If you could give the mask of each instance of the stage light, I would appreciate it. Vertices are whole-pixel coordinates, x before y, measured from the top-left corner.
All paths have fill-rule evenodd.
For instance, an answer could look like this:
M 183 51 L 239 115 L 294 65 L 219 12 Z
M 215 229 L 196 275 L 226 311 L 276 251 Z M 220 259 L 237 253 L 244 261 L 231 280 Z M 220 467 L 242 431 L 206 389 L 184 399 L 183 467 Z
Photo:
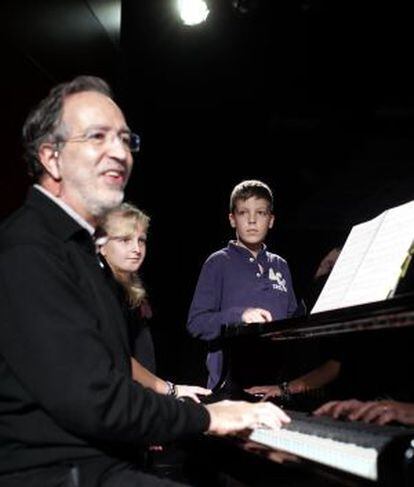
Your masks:
M 209 8 L 204 0 L 177 0 L 177 6 L 180 17 L 183 23 L 190 26 L 199 24 L 202 22 L 204 22 L 209 14 Z

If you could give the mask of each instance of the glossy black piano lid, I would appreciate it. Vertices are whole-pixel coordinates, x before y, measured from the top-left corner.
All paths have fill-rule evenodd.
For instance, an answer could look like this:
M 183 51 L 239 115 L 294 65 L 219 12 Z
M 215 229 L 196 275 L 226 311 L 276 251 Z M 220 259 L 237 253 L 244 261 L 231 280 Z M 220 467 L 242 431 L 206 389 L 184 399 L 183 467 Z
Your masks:
M 269 323 L 255 323 L 247 325 L 243 323 L 232 323 L 223 325 L 221 338 L 230 338 L 247 335 L 254 336 L 265 336 L 273 340 L 279 340 L 309 337 L 385 328 L 414 326 L 414 293 L 407 293 L 384 301 L 375 302 L 344 308 L 337 309 L 305 316 L 279 320 Z
M 384 301 L 315 314 L 307 317 L 276 321 L 272 323 L 247 325 L 239 324 L 225 327 L 223 333 L 225 356 L 225 368 L 222 378 L 227 388 L 233 392 L 252 385 L 273 384 L 296 378 L 331 359 L 341 362 L 341 370 L 337 379 L 321 390 L 310 392 L 305 397 L 297 396 L 290 399 L 295 401 L 287 406 L 307 410 L 329 399 L 344 399 L 354 397 L 362 399 L 391 398 L 410 401 L 414 399 L 414 382 L 411 375 L 414 370 L 414 294 L 407 294 Z

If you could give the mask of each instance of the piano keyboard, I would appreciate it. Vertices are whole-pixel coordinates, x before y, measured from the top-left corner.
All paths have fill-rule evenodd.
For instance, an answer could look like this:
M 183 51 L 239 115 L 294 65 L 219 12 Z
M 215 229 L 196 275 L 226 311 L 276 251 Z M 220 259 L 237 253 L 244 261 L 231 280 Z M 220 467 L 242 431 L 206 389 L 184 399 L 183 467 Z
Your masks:
M 320 463 L 370 480 L 377 481 L 378 477 L 377 459 L 382 447 L 398 434 L 405 432 L 404 428 L 396 426 L 380 426 L 355 422 L 340 421 L 325 417 L 313 417 L 305 413 L 300 413 L 292 411 L 287 411 L 293 422 L 276 432 L 269 429 L 257 428 L 251 433 L 249 439 L 265 446 L 294 454 L 300 457 Z

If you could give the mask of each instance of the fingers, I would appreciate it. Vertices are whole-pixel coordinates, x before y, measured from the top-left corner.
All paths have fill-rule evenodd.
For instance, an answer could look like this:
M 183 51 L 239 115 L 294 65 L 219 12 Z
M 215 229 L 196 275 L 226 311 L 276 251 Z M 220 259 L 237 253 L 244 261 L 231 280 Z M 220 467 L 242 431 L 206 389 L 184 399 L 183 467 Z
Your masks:
M 260 308 L 247 308 L 243 313 L 241 319 L 246 323 L 251 323 L 268 322 L 273 320 L 271 313 L 267 310 Z
M 332 411 L 334 408 L 339 402 L 340 401 L 331 401 L 324 404 L 318 408 L 313 412 L 313 415 L 318 416 L 324 416 L 322 415 L 332 416 Z
M 360 419 L 366 422 L 374 422 L 381 425 L 384 425 L 392 421 L 397 421 L 403 424 L 411 425 L 414 424 L 414 403 L 407 403 L 390 400 L 384 400 L 371 403 L 371 406 L 361 415 Z
M 201 403 L 201 402 L 197 395 L 192 393 L 189 393 L 185 394 L 185 396 L 190 398 L 194 400 L 197 403 Z
M 247 415 L 247 421 L 244 427 L 250 429 L 261 428 L 265 428 L 273 430 L 278 430 L 283 424 L 287 424 L 291 421 L 288 415 L 283 410 L 269 402 L 262 402 L 253 404 L 249 403 L 244 403 Z
M 279 429 L 282 425 L 291 422 L 290 418 L 283 410 L 276 406 L 268 402 L 264 402 L 256 405 L 262 408 L 258 410 L 259 420 L 259 426 L 265 426 L 272 429 Z
M 362 403 L 349 414 L 349 418 L 353 420 L 360 420 L 368 422 L 372 419 L 378 414 L 379 410 L 383 408 L 383 406 L 378 407 L 378 403 L 370 401 L 372 402 L 368 402 Z
M 370 422 L 374 422 L 380 424 L 385 424 L 396 419 L 396 413 L 394 409 L 391 404 L 385 401 L 377 401 L 375 402 L 369 402 L 367 403 L 352 415 L 353 416 L 351 419 L 359 420 L 367 423 Z
M 200 403 L 200 398 L 199 400 L 198 395 L 209 395 L 213 392 L 209 389 L 197 386 L 178 385 L 176 386 L 177 390 L 177 397 L 183 397 L 183 396 L 192 398 L 195 402 Z
M 265 394 L 267 393 L 275 387 L 276 386 L 265 385 L 261 385 L 263 386 L 255 386 L 245 389 L 245 391 L 251 394 Z
M 340 401 L 333 409 L 333 417 L 338 418 L 342 416 L 347 416 L 350 418 L 353 414 L 357 414 L 358 410 L 363 406 L 362 402 L 355 399 L 344 401 Z
M 243 313 L 243 314 L 242 318 L 244 322 L 249 323 L 253 323 L 264 322 L 265 320 L 264 318 L 258 309 L 250 309 Z
M 373 422 L 382 425 L 394 420 L 398 419 L 398 415 L 392 403 L 388 401 L 377 401 L 363 402 L 353 399 L 345 401 L 332 401 L 325 404 L 312 413 L 318 416 L 327 415 L 337 419 L 344 416 L 353 421 L 362 421 L 366 423 Z
M 376 420 L 376 423 L 380 425 L 384 425 L 392 421 L 399 421 L 403 423 L 404 423 L 399 416 L 398 411 L 394 410 L 393 408 L 389 408 L 385 406 L 384 406 L 382 411 L 380 415 Z
M 222 401 L 217 403 L 207 405 L 206 408 L 210 414 L 210 424 L 209 433 L 221 435 L 236 433 L 248 429 L 253 429 L 259 427 L 265 427 L 274 430 L 278 429 L 282 425 L 290 422 L 290 418 L 278 407 L 270 403 L 251 403 L 239 401 Z
M 197 386 L 190 386 L 194 391 L 196 394 L 203 395 L 208 395 L 212 394 L 212 390 L 205 388 Z
M 263 392 L 263 388 L 266 386 L 252 386 L 252 387 L 244 389 L 245 391 L 246 392 L 250 394 L 260 394 Z
M 344 401 L 332 401 L 325 404 L 318 408 L 313 414 L 317 416 L 327 415 L 337 419 L 342 416 L 349 416 L 356 413 L 363 404 L 362 402 L 354 399 Z
M 280 396 L 280 395 L 276 389 L 271 389 L 273 390 L 270 390 L 266 393 L 264 395 L 262 399 L 260 400 L 265 401 L 269 399 L 275 397 Z
M 247 392 L 257 397 L 261 397 L 261 401 L 265 401 L 270 398 L 276 397 L 281 395 L 281 392 L 279 386 L 275 385 L 267 385 L 269 386 L 263 385 L 265 386 L 255 386 L 245 390 Z
M 260 311 L 263 318 L 265 322 L 269 322 L 273 319 L 271 314 L 268 310 L 262 309 Z

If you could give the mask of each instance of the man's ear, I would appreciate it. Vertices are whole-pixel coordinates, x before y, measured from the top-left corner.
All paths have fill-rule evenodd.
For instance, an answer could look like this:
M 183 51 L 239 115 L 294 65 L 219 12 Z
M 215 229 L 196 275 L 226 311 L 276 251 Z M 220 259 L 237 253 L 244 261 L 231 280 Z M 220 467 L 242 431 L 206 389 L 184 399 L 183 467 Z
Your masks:
M 56 181 L 60 181 L 61 177 L 59 163 L 59 159 L 60 153 L 53 144 L 45 143 L 40 146 L 38 154 L 39 160 L 45 169 L 48 174 Z
M 233 213 L 229 213 L 229 221 L 232 228 L 235 228 L 236 226 L 236 225 Z
M 275 220 L 275 215 L 272 215 L 270 220 L 269 223 L 269 229 L 273 228 Z

